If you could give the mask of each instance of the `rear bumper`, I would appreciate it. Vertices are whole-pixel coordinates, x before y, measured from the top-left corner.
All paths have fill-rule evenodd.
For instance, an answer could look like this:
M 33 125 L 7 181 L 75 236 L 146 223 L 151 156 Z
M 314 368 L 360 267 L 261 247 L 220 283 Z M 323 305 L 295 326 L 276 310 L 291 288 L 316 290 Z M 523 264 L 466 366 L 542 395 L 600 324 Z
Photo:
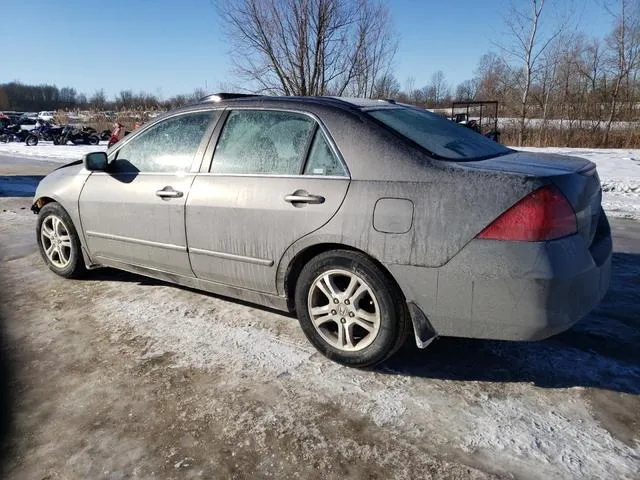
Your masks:
M 388 266 L 409 301 L 415 303 L 423 312 L 438 335 L 507 340 L 539 340 L 566 330 L 591 311 L 605 295 L 609 285 L 611 266 L 612 244 L 608 224 L 591 246 L 587 246 L 583 237 L 575 235 L 551 242 L 502 242 L 486 240 L 473 240 L 447 264 L 438 268 L 428 268 L 393 265 Z

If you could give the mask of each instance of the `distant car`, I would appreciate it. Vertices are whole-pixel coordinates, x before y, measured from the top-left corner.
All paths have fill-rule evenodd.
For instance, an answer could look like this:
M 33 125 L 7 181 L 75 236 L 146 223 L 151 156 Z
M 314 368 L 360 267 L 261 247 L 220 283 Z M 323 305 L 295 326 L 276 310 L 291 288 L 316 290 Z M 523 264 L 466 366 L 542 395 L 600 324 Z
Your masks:
M 37 119 L 29 117 L 30 116 L 23 115 L 17 120 L 17 124 L 19 125 L 21 130 L 31 131 L 32 130 L 36 127 Z
M 412 332 L 421 348 L 440 335 L 512 340 L 538 340 L 568 329 L 598 303 L 608 288 L 612 247 L 609 224 L 601 205 L 601 188 L 595 165 L 585 159 L 514 151 L 437 115 L 395 102 L 321 97 L 242 97 L 221 94 L 198 104 L 173 111 L 135 131 L 106 152 L 95 152 L 50 174 L 38 185 L 32 209 L 38 214 L 37 239 L 43 259 L 54 273 L 72 278 L 99 266 L 109 266 L 295 313 L 310 343 L 329 358 L 349 366 L 370 367 L 390 357 Z
M 37 118 L 39 120 L 46 121 L 48 122 L 52 121 L 55 116 L 55 112 L 53 111 L 42 111 L 38 113 Z

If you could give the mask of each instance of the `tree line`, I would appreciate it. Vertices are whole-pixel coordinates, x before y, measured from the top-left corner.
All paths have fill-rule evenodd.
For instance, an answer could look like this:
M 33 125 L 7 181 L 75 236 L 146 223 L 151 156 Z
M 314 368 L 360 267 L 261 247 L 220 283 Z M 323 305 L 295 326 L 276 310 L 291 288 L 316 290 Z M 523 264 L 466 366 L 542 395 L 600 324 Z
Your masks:
M 493 40 L 494 48 L 480 58 L 474 77 L 454 85 L 447 81 L 444 71 L 436 71 L 427 79 L 407 78 L 401 83 L 392 70 L 399 40 L 392 27 L 390 11 L 386 2 L 379 0 L 218 0 L 216 4 L 229 46 L 237 84 L 231 87 L 238 91 L 285 95 L 337 95 L 393 99 L 429 108 L 447 108 L 455 100 L 498 100 L 499 116 L 511 120 L 500 123 L 507 143 L 547 146 L 549 144 L 636 147 L 640 142 L 640 0 L 598 0 L 599 7 L 610 23 L 609 33 L 603 38 L 591 36 L 579 27 L 573 0 L 513 0 L 503 19 L 506 32 Z M 46 110 L 72 108 L 90 108 L 104 110 L 173 108 L 193 101 L 207 94 L 203 90 L 162 100 L 149 93 L 124 90 L 109 100 L 102 89 L 87 97 L 70 87 L 58 88 L 52 85 L 29 85 L 14 82 L 0 85 L 0 110 Z
M 23 111 L 28 112 L 89 109 L 96 110 L 129 110 L 134 109 L 151 110 L 175 108 L 198 100 L 208 94 L 202 89 L 195 89 L 191 94 L 182 94 L 163 100 L 152 94 L 145 92 L 135 93 L 131 90 L 123 90 L 109 100 L 103 89 L 98 90 L 88 97 L 84 94 L 71 87 L 59 87 L 47 84 L 29 85 L 18 82 L 0 84 L 0 111 Z

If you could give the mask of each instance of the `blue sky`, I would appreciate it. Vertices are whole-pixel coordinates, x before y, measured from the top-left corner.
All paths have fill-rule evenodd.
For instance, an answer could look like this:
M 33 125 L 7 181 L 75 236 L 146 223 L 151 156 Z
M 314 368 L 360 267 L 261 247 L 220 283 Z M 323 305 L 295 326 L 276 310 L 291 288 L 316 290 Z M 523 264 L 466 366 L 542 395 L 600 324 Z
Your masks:
M 0 42 L 4 53 L 0 62 L 0 83 L 16 80 L 28 83 L 47 83 L 73 87 L 89 96 L 97 89 L 104 88 L 107 95 L 113 96 L 121 90 L 146 91 L 164 98 L 180 93 L 189 93 L 198 87 L 213 91 L 234 81 L 228 51 L 215 10 L 210 0 L 58 0 L 30 0 L 26 2 L 12 0 L 1 3 Z M 395 73 L 404 88 L 406 77 L 414 76 L 416 88 L 425 85 L 436 70 L 443 70 L 448 82 L 454 84 L 472 77 L 482 54 L 496 48 L 493 44 L 505 30 L 501 15 L 510 0 L 389 0 L 395 29 L 399 34 L 400 42 L 395 61 Z M 577 20 L 581 30 L 595 36 L 603 36 L 610 28 L 610 19 L 595 0 L 577 0 Z M 570 0 L 554 0 L 564 3 Z

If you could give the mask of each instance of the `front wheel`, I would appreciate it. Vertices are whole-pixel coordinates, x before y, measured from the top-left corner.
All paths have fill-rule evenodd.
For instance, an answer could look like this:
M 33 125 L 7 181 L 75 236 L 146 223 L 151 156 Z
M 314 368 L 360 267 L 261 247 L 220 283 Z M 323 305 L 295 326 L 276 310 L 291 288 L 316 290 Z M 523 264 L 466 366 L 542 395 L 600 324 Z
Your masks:
M 336 250 L 321 254 L 313 258 L 303 269 L 296 285 L 295 298 L 296 309 L 301 326 L 309 341 L 327 358 L 348 366 L 362 368 L 371 367 L 387 359 L 402 346 L 410 329 L 410 320 L 402 294 L 391 278 L 364 253 L 342 250 Z
M 27 137 L 25 141 L 25 142 L 27 146 L 36 146 L 38 143 L 38 137 L 35 135 L 32 134 L 28 136 Z
M 82 255 L 80 241 L 76 230 L 67 212 L 57 203 L 53 202 L 46 205 L 40 210 L 37 223 L 37 242 L 42 257 L 50 270 L 59 275 L 68 278 L 80 277 L 86 270 Z

